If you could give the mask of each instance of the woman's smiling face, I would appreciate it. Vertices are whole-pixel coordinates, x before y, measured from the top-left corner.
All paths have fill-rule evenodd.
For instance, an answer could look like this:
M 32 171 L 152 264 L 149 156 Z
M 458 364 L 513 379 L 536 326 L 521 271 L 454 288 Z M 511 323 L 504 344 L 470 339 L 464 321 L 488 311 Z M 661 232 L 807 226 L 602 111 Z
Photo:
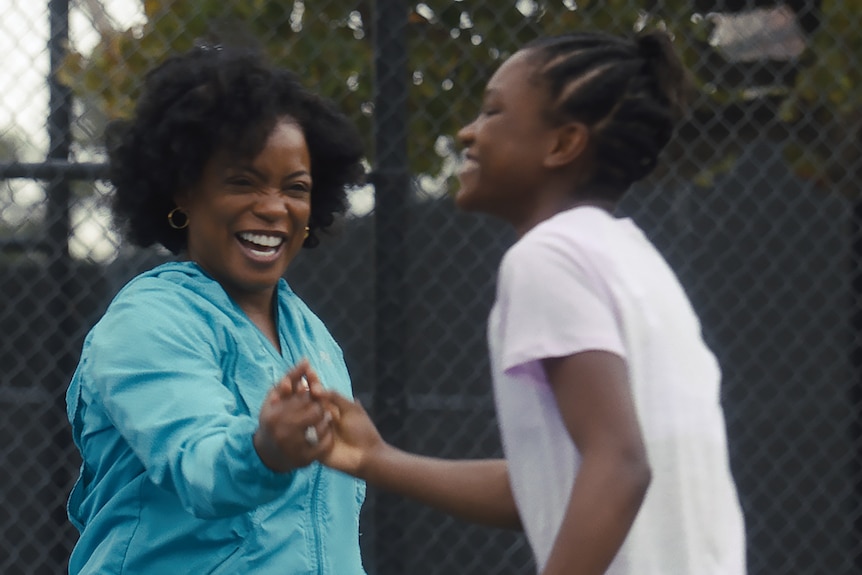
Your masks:
M 246 298 L 270 294 L 303 244 L 311 210 L 311 159 L 302 128 L 290 118 L 285 117 L 276 122 L 261 152 L 249 161 L 238 160 L 217 152 L 205 166 L 199 182 L 188 191 L 175 197 L 178 204 L 188 216 L 188 256 L 219 282 L 229 295 L 239 304 Z

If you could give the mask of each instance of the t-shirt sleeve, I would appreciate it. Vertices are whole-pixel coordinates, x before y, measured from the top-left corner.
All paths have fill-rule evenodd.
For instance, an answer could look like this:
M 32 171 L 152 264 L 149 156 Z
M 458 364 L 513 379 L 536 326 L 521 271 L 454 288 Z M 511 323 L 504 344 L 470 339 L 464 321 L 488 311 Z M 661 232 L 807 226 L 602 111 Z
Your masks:
M 619 325 L 612 306 L 612 296 L 594 261 L 590 261 L 585 253 L 552 236 L 536 237 L 528 236 L 508 252 L 500 267 L 497 292 L 498 325 L 502 368 L 507 371 L 534 361 L 555 357 L 562 357 L 585 351 L 596 350 L 609 351 L 625 358 L 625 351 Z

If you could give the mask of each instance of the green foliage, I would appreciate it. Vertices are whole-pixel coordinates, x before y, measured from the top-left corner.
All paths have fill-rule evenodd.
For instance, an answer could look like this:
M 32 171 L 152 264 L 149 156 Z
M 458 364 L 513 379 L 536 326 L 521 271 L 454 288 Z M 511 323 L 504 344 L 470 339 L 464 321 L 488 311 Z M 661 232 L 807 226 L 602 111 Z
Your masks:
M 484 84 L 502 60 L 524 43 L 538 36 L 580 29 L 599 29 L 620 34 L 656 27 L 669 30 L 700 91 L 695 104 L 702 117 L 729 109 L 744 109 L 735 122 L 750 122 L 744 110 L 748 106 L 768 107 L 770 117 L 761 124 L 782 126 L 788 142 L 788 157 L 802 174 L 821 182 L 842 186 L 850 181 L 847 164 L 859 171 L 857 134 L 862 93 L 862 0 L 822 0 L 820 29 L 809 39 L 809 50 L 799 62 L 791 85 L 773 87 L 770 98 L 753 97 L 744 81 L 732 83 L 715 71 L 732 67 L 708 43 L 711 27 L 709 19 L 693 14 L 690 0 L 460 0 L 429 0 L 411 3 L 408 38 L 411 85 L 409 100 L 411 169 L 416 173 L 436 173 L 443 159 L 433 151 L 437 136 L 453 136 L 477 111 Z M 373 31 L 372 0 L 293 0 L 142 0 L 147 23 L 138 28 L 103 32 L 102 40 L 90 54 L 71 53 L 59 74 L 78 94 L 93 101 L 110 118 L 129 114 L 145 71 L 170 54 L 188 50 L 198 38 L 227 43 L 245 42 L 258 45 L 277 62 L 298 71 L 309 86 L 337 100 L 366 134 L 369 154 L 372 159 L 373 46 Z M 737 154 L 741 129 L 732 126 L 699 135 L 704 141 L 676 145 L 674 174 L 707 182 Z M 844 146 L 838 153 L 812 134 L 812 123 L 830 134 L 829 142 Z M 830 172 L 829 164 L 840 160 L 850 162 Z
M 102 31 L 102 40 L 90 54 L 70 53 L 59 73 L 60 80 L 72 87 L 76 94 L 93 101 L 108 118 L 126 117 L 131 113 L 145 72 L 170 55 L 187 51 L 197 41 L 258 46 L 276 62 L 291 68 L 301 75 L 307 85 L 339 101 L 344 109 L 359 112 L 371 94 L 371 46 L 360 27 L 357 31 L 350 26 L 350 12 L 360 13 L 361 3 L 340 0 L 328 2 L 326 11 L 305 12 L 300 26 L 291 20 L 292 3 L 269 0 L 142 0 L 146 23 L 141 27 Z M 359 113 L 356 118 L 365 133 L 370 133 L 370 118 Z M 354 90 L 348 87 L 347 78 L 353 78 Z
M 858 182 L 862 172 L 862 73 L 862 0 L 823 0 L 821 7 L 821 25 L 810 39 L 809 49 L 804 58 L 806 68 L 797 77 L 794 91 L 781 104 L 780 119 L 787 124 L 801 127 L 802 137 L 787 146 L 784 153 L 800 174 L 826 187 L 839 190 L 848 195 L 859 196 Z

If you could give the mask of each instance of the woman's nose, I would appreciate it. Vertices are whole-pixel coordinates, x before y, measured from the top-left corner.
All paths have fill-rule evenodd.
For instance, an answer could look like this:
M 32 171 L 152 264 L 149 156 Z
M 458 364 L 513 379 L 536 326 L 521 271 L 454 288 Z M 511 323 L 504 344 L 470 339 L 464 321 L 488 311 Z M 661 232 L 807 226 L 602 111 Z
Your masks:
M 254 212 L 259 216 L 269 220 L 273 220 L 287 216 L 289 212 L 286 200 L 279 191 L 270 191 L 261 195 L 254 206 Z

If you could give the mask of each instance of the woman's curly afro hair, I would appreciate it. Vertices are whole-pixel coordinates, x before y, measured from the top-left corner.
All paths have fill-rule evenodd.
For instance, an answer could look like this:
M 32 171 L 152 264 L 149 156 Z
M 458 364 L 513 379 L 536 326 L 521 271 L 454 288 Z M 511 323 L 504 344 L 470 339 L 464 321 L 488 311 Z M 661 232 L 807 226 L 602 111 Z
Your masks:
M 132 243 L 145 248 L 158 242 L 175 254 L 184 250 L 187 242 L 185 231 L 171 228 L 166 215 L 175 207 L 174 196 L 198 182 L 207 162 L 218 152 L 224 151 L 238 158 L 253 158 L 260 152 L 279 118 L 288 116 L 301 125 L 310 154 L 312 183 L 310 229 L 303 246 L 313 247 L 319 243 L 317 232 L 332 225 L 336 215 L 345 212 L 347 188 L 360 184 L 364 175 L 361 138 L 355 126 L 330 102 L 305 89 L 292 72 L 271 66 L 256 52 L 226 48 L 198 47 L 183 55 L 170 58 L 147 74 L 133 118 L 111 122 L 105 132 L 110 168 L 109 176 L 115 191 L 112 207 L 116 223 Z

